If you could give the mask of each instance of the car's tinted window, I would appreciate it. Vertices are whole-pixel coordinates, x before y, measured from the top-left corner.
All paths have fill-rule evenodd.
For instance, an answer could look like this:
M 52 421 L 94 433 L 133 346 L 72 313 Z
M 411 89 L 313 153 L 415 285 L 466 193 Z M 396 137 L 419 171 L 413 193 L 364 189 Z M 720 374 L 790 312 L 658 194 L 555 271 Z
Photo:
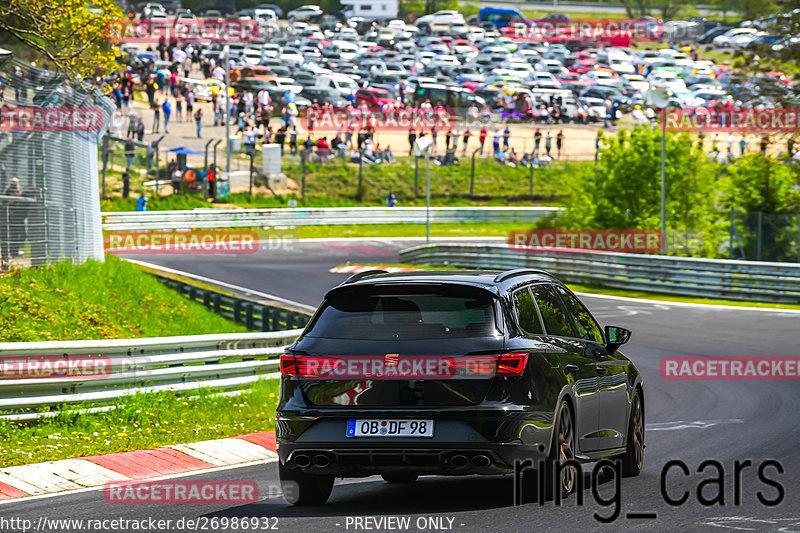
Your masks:
M 586 308 L 578 301 L 576 297 L 563 288 L 557 286 L 556 290 L 561 297 L 576 331 L 577 336 L 583 339 L 603 343 L 603 337 L 599 326 L 592 317 Z
M 546 330 L 549 335 L 571 337 L 574 335 L 568 319 L 560 303 L 558 296 L 546 285 L 541 284 L 532 286 L 531 289 L 542 316 Z
M 408 340 L 474 337 L 487 336 L 497 334 L 492 294 L 481 290 L 460 288 L 426 287 L 413 288 L 403 287 L 399 290 L 388 290 L 384 288 L 379 292 L 373 287 L 339 291 L 328 298 L 318 318 L 305 336 L 347 339 L 385 340 Z
M 525 333 L 532 334 L 543 334 L 544 332 L 539 315 L 532 297 L 527 288 L 516 292 L 514 295 L 514 302 L 517 319 L 519 325 Z

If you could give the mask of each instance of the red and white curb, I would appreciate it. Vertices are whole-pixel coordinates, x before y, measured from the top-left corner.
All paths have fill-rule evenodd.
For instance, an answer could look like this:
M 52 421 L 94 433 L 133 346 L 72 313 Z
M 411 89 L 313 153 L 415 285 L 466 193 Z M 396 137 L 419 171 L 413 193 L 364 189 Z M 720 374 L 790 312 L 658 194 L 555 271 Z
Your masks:
M 4 468 L 0 468 L 0 501 L 102 486 L 110 482 L 150 479 L 221 467 L 227 467 L 277 458 L 275 432 L 260 432 L 229 438 L 166 446 L 153 449 L 132 451 L 73 459 L 69 459 Z
M 400 267 L 381 267 L 369 266 L 347 265 L 330 268 L 328 272 L 335 273 L 356 273 L 379 269 L 390 273 L 415 271 L 420 270 L 416 268 Z

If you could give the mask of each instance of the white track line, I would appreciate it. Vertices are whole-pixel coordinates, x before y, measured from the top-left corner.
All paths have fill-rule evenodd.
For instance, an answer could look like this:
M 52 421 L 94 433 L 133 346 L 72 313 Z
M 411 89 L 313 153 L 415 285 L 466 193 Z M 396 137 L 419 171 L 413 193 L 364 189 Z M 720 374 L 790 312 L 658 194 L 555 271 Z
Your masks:
M 242 292 L 249 295 L 253 295 L 298 307 L 313 313 L 317 308 L 278 296 L 265 293 L 244 287 L 182 271 L 147 262 L 131 259 L 126 259 L 126 261 L 150 268 L 186 277 L 207 283 L 223 287 Z

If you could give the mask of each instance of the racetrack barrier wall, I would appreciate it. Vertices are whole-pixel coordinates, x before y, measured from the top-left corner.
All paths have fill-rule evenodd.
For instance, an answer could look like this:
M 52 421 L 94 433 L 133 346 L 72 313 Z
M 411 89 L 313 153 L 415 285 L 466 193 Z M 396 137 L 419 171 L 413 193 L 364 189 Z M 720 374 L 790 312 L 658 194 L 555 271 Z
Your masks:
M 591 251 L 539 251 L 532 253 L 513 251 L 508 244 L 429 244 L 400 251 L 400 262 L 410 264 L 505 270 L 520 268 L 534 268 L 549 271 L 563 281 L 611 288 L 710 298 L 750 301 L 800 304 L 800 263 L 785 263 L 708 259 Z
M 163 230 L 178 230 L 224 228 L 274 228 L 321 225 L 366 224 L 425 224 L 427 210 L 423 207 L 359 207 L 355 208 L 284 208 L 246 209 L 208 208 L 189 210 L 132 212 L 103 212 L 103 230 L 108 231 Z M 547 215 L 562 210 L 554 207 L 431 207 L 430 212 L 431 223 L 506 222 L 533 222 Z
M 293 343 L 301 332 L 300 328 L 286 331 L 131 339 L 0 343 L 0 417 L 21 420 L 38 418 L 53 413 L 47 410 L 66 404 L 110 402 L 125 395 L 168 390 L 177 391 L 190 391 L 205 387 L 220 389 L 240 389 L 279 370 L 279 359 L 285 347 Z M 30 373 L 30 361 L 47 361 L 80 362 L 100 358 L 107 366 L 102 374 L 54 373 Z M 27 369 L 27 377 L 20 377 L 21 369 Z

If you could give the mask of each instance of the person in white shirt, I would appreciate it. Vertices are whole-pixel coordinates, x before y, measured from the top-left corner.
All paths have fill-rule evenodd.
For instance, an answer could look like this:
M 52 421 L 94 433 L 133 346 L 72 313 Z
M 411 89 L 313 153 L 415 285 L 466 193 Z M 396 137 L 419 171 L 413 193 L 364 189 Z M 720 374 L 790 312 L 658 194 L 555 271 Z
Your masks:
M 265 89 L 261 89 L 257 94 L 257 98 L 259 109 L 263 109 L 269 106 L 270 100 L 269 92 Z
M 212 74 L 213 78 L 218 80 L 219 81 L 224 82 L 225 78 L 225 69 L 218 65 L 213 69 Z
M 632 117 L 638 125 L 643 125 L 649 122 L 647 118 L 642 110 L 640 105 L 636 104 L 632 113 Z

